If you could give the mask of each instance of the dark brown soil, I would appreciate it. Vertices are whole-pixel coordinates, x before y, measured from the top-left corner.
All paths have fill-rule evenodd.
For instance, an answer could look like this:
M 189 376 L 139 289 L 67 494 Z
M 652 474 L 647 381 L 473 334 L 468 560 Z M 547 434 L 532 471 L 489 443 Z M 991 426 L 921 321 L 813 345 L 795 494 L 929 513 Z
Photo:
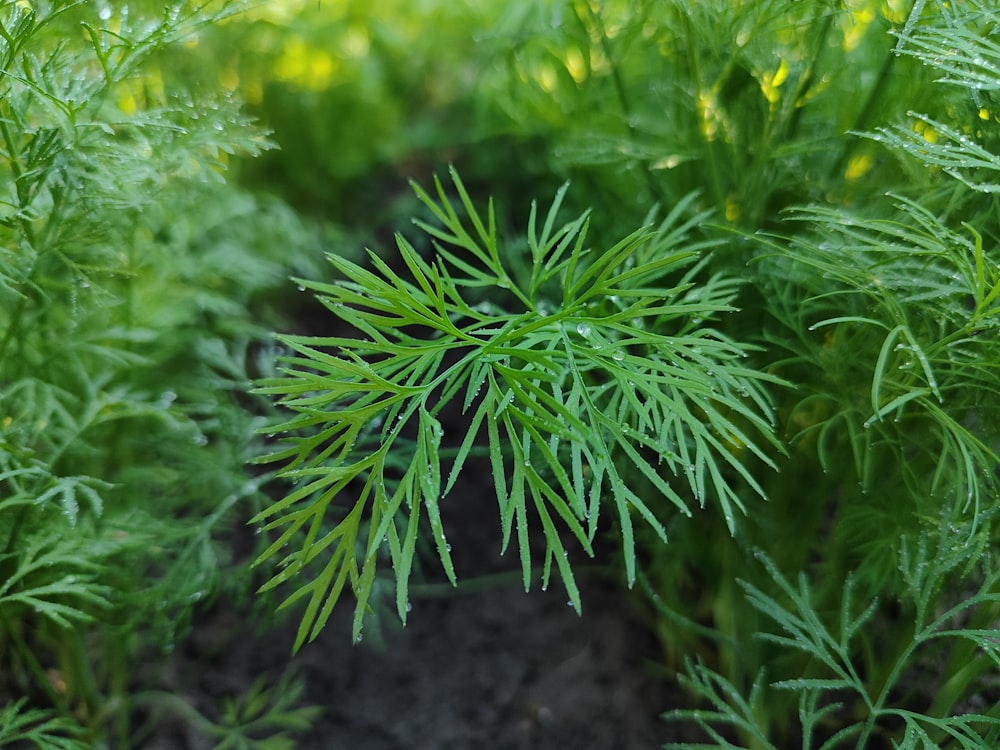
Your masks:
M 684 738 L 658 716 L 685 701 L 668 672 L 659 666 L 659 645 L 646 628 L 634 599 L 595 568 L 581 569 L 579 582 L 585 608 L 581 617 L 569 606 L 563 586 L 554 580 L 548 591 L 524 591 L 511 567 L 517 565 L 514 552 L 501 559 L 492 498 L 484 498 L 480 507 L 445 516 L 460 581 L 469 581 L 470 589 L 431 586 L 437 596 L 415 597 L 406 628 L 389 615 L 356 646 L 350 641 L 351 600 L 344 599 L 320 637 L 290 659 L 296 623 L 293 619 L 272 633 L 256 633 L 251 619 L 219 607 L 198 623 L 186 648 L 175 661 L 169 678 L 175 691 L 210 716 L 226 696 L 239 695 L 261 674 L 276 678 L 291 664 L 306 682 L 304 702 L 324 709 L 311 731 L 297 735 L 298 750 L 650 750 Z M 197 750 L 214 746 L 179 726 L 174 736 L 165 731 L 145 746 L 151 750 Z M 498 584 L 475 585 L 481 574 L 499 570 L 511 572 Z
M 301 655 L 312 696 L 323 696 L 329 712 L 299 747 L 365 750 L 476 748 L 507 750 L 578 748 L 617 750 L 659 747 L 667 738 L 667 726 L 656 717 L 670 702 L 666 681 L 655 679 L 649 661 L 656 657 L 656 645 L 632 619 L 627 604 L 614 592 L 588 585 L 586 614 L 580 619 L 566 604 L 564 595 L 556 592 L 526 594 L 514 587 L 416 604 L 408 628 L 388 635 L 384 649 L 345 648 L 346 628 L 334 627 L 318 646 Z

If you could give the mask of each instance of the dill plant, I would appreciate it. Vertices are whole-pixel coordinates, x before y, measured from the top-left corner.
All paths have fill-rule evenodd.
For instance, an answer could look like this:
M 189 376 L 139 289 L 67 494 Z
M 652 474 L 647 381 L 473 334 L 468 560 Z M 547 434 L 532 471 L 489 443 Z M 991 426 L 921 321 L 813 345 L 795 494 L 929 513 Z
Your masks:
M 230 154 L 255 154 L 268 145 L 231 96 L 198 94 L 170 74 L 171 48 L 236 11 L 233 3 L 124 3 L 0 2 L 0 311 L 0 702 L 0 744 L 5 747 L 80 748 L 139 745 L 138 712 L 138 664 L 156 664 L 188 631 L 194 607 L 225 592 L 223 570 L 231 572 L 229 595 L 239 594 L 240 577 L 219 540 L 232 528 L 238 505 L 258 503 L 257 482 L 242 469 L 256 418 L 238 400 L 247 380 L 251 349 L 265 330 L 249 317 L 248 306 L 272 293 L 287 269 L 262 243 L 273 230 L 305 240 L 306 230 L 288 211 L 225 186 L 222 177 Z M 274 716 L 302 720 L 279 701 Z M 242 736 L 240 723 L 227 717 L 227 735 Z M 261 740 L 258 727 L 243 742 Z
M 536 517 L 545 541 L 541 585 L 547 586 L 554 563 L 575 609 L 582 605 L 563 544 L 569 535 L 589 554 L 603 506 L 611 505 L 622 540 L 626 578 L 635 580 L 634 518 L 640 519 L 665 540 L 661 513 L 691 514 L 690 503 L 715 499 L 731 526 L 746 504 L 735 489 L 734 476 L 759 493 L 761 488 L 745 466 L 748 455 L 772 464 L 764 445 L 774 447 L 769 400 L 763 385 L 775 379 L 740 364 L 748 348 L 720 334 L 711 321 L 733 311 L 734 281 L 720 276 L 701 286 L 691 282 L 706 244 L 688 239 L 697 218 L 681 222 L 685 203 L 660 222 L 631 234 L 605 250 L 586 244 L 587 213 L 566 224 L 557 223 L 563 191 L 543 219 L 533 205 L 526 234 L 530 263 L 508 266 L 506 245 L 498 238 L 493 206 L 482 217 L 455 172 L 451 173 L 461 212 L 438 181 L 434 197 L 416 188 L 440 225 L 418 223 L 433 239 L 433 257 L 425 259 L 401 236 L 396 239 L 406 271 L 405 278 L 372 253 L 373 271 L 332 255 L 329 260 L 346 279 L 332 283 L 303 281 L 337 317 L 358 331 L 358 337 L 280 337 L 294 354 L 280 359 L 285 376 L 260 382 L 257 391 L 278 396 L 295 417 L 266 429 L 289 443 L 261 460 L 286 464 L 277 474 L 294 482 L 294 489 L 253 519 L 267 530 L 280 530 L 260 560 L 274 556 L 302 537 L 280 560 L 281 569 L 263 589 L 307 577 L 285 601 L 308 600 L 296 646 L 318 633 L 345 587 L 356 596 L 355 637 L 360 636 L 379 561 L 387 554 L 395 571 L 398 615 L 406 620 L 408 583 L 421 521 L 425 517 L 448 579 L 456 581 L 439 509 L 484 431 L 498 501 L 503 550 L 516 538 L 526 589 L 532 578 L 528 519 Z M 448 436 L 456 448 L 446 454 L 440 412 L 455 398 L 469 421 L 463 435 Z M 362 488 L 343 510 L 333 502 L 356 481 Z M 660 501 L 651 505 L 636 491 L 640 485 Z
M 428 254 L 399 238 L 400 269 L 373 255 L 370 269 L 332 258 L 342 281 L 305 282 L 357 336 L 285 339 L 284 375 L 260 385 L 294 413 L 271 430 L 286 435 L 267 460 L 281 462 L 292 489 L 257 517 L 275 540 L 262 556 L 284 566 L 266 587 L 291 586 L 288 602 L 307 601 L 298 644 L 316 635 L 344 590 L 356 595 L 355 635 L 361 630 L 380 564 L 394 565 L 397 610 L 404 620 L 415 544 L 425 523 L 447 574 L 454 579 L 438 505 L 469 456 L 485 444 L 500 507 L 501 538 L 516 541 L 529 582 L 530 510 L 545 542 L 543 576 L 555 565 L 576 604 L 564 537 L 588 550 L 602 505 L 621 533 L 625 576 L 642 584 L 666 646 L 700 706 L 668 716 L 702 726 L 705 748 L 993 748 L 1000 737 L 995 689 L 998 596 L 993 519 L 998 493 L 997 260 L 997 10 L 988 2 L 621 2 L 601 6 L 572 1 L 512 9 L 493 29 L 499 63 L 484 74 L 490 128 L 544 140 L 548 166 L 575 186 L 559 199 L 595 206 L 588 245 L 574 243 L 586 221 L 563 223 L 532 211 L 522 256 L 498 242 L 492 207 L 480 214 L 456 177 L 454 192 L 420 193 L 436 220 L 421 225 L 435 242 Z M 440 434 L 447 402 L 460 403 L 470 422 L 458 437 Z M 669 222 L 631 235 L 656 203 L 668 207 Z M 711 358 L 692 356 L 690 337 L 703 330 L 713 345 Z
M 947 612 L 953 604 L 987 627 L 995 613 L 992 578 L 992 510 L 997 497 L 995 407 L 996 153 L 995 8 L 990 4 L 785 2 L 620 4 L 603 6 L 569 2 L 510 16 L 500 32 L 495 74 L 521 81 L 499 107 L 519 132 L 545 132 L 551 167 L 585 185 L 585 199 L 629 222 L 655 202 L 671 202 L 695 187 L 701 191 L 696 207 L 715 206 L 713 225 L 700 228 L 721 241 L 706 270 L 738 274 L 750 280 L 737 300 L 742 313 L 720 321 L 727 334 L 763 346 L 750 362 L 782 376 L 796 387 L 775 390 L 779 429 L 791 448 L 774 473 L 758 475 L 768 497 L 728 538 L 720 519 L 668 526 L 673 544 L 643 543 L 655 560 L 638 571 L 670 654 L 704 659 L 691 686 L 720 710 L 748 746 L 850 746 L 883 741 L 942 742 L 950 730 L 957 747 L 991 747 L 991 717 L 949 717 L 996 666 L 992 648 L 972 633 L 929 638 L 906 581 L 914 547 L 942 545 L 963 558 L 963 564 L 930 555 L 919 567 L 929 583 L 921 590 Z M 831 613 L 847 605 L 850 590 L 861 602 L 882 597 L 870 621 L 843 629 L 843 656 L 866 655 L 851 684 L 858 703 L 834 707 L 848 685 L 783 681 L 779 690 L 768 687 L 767 675 L 805 673 L 822 655 L 800 640 L 821 623 L 835 633 Z M 948 687 L 932 697 L 906 692 L 906 682 L 944 652 L 952 654 L 935 678 Z M 773 634 L 791 621 L 775 607 L 807 605 L 811 621 L 776 646 Z M 749 597 L 739 579 L 758 592 L 783 587 L 801 571 L 807 575 L 797 599 Z M 837 722 L 856 711 L 868 714 L 835 740 Z M 895 735 L 904 713 L 892 700 L 924 704 Z M 955 591 L 978 592 L 958 605 Z M 756 563 L 756 549 L 766 549 L 768 564 Z
M 794 586 L 771 562 L 763 567 L 781 594 L 772 596 L 749 582 L 743 584 L 750 605 L 763 617 L 761 671 L 749 704 L 722 699 L 716 718 L 746 731 L 748 747 L 775 747 L 785 722 L 767 712 L 777 692 L 798 700 L 797 723 L 803 747 L 865 747 L 891 740 L 895 747 L 992 747 L 1000 730 L 988 680 L 999 664 L 996 651 L 997 589 L 993 521 L 998 493 L 998 435 L 995 427 L 997 286 L 996 207 L 992 197 L 990 148 L 996 137 L 992 95 L 971 65 L 963 81 L 950 74 L 953 59 L 968 56 L 986 66 L 997 57 L 993 46 L 977 33 L 1000 22 L 994 7 L 973 3 L 958 12 L 944 5 L 916 3 L 896 34 L 894 54 L 917 57 L 930 68 L 943 118 L 918 111 L 906 112 L 907 123 L 856 133 L 856 137 L 893 149 L 911 175 L 919 176 L 922 190 L 888 193 L 867 211 L 816 205 L 791 211 L 787 220 L 807 226 L 772 242 L 759 261 L 760 280 L 773 303 L 767 309 L 781 325 L 767 332 L 776 352 L 790 352 L 777 371 L 807 387 L 789 411 L 790 438 L 815 457 L 816 469 L 837 499 L 821 519 L 835 543 Z M 733 686 L 694 666 L 695 691 L 716 701 Z M 942 57 L 925 53 L 936 44 L 951 51 Z M 839 624 L 825 613 L 840 600 Z M 923 691 L 912 684 L 917 674 L 931 682 Z M 814 555 L 815 543 L 797 554 Z

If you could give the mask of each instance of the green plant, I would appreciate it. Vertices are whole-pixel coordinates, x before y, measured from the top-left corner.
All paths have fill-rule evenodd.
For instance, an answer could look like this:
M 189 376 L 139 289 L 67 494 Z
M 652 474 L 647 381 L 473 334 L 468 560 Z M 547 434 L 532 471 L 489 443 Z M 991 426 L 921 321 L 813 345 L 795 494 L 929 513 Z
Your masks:
M 892 747 L 913 749 L 936 747 L 989 748 L 1000 739 L 1000 713 L 995 705 L 977 713 L 962 707 L 971 684 L 1000 664 L 996 623 L 1000 595 L 997 575 L 987 550 L 989 534 L 973 531 L 970 539 L 970 524 L 950 521 L 912 545 L 907 537 L 901 538 L 899 563 L 904 585 L 900 601 L 903 629 L 877 620 L 878 598 L 859 606 L 854 576 L 846 577 L 836 621 L 819 609 L 805 573 L 793 585 L 765 555 L 758 555 L 779 593 L 771 596 L 750 583 L 741 582 L 750 605 L 779 628 L 760 633 L 761 639 L 778 647 L 778 652 L 797 652 L 809 656 L 807 668 L 760 670 L 749 694 L 703 664 L 690 663 L 684 684 L 711 708 L 669 712 L 669 720 L 695 720 L 720 747 L 776 748 L 766 693 L 787 691 L 796 697 L 800 747 L 828 750 L 839 747 L 867 748 L 889 736 L 900 739 Z M 978 588 L 958 596 L 941 595 L 951 583 L 978 581 Z M 735 728 L 747 744 L 735 745 L 718 732 L 721 725 Z M 871 628 L 882 627 L 888 634 L 875 639 L 888 653 L 873 654 Z M 916 674 L 933 681 L 930 686 L 907 684 Z M 773 681 L 776 672 L 795 676 Z M 939 673 L 942 653 L 948 667 Z M 684 744 L 667 747 L 692 748 Z
M 354 626 L 358 636 L 383 561 L 395 567 L 396 609 L 406 619 L 407 584 L 424 518 L 446 572 L 453 578 L 438 505 L 465 464 L 484 452 L 497 490 L 504 547 L 516 536 L 526 585 L 531 577 L 529 510 L 541 521 L 546 582 L 553 562 L 577 605 L 564 537 L 588 550 L 603 506 L 621 535 L 625 578 L 642 583 L 669 654 L 697 655 L 686 684 L 712 707 L 676 714 L 702 724 L 715 747 L 993 747 L 997 738 L 989 675 L 996 666 L 995 506 L 998 494 L 998 220 L 997 10 L 988 2 L 623 2 L 601 5 L 572 1 L 511 9 L 497 26 L 499 58 L 480 87 L 492 128 L 506 115 L 511 133 L 543 140 L 549 170 L 574 181 L 543 222 L 532 209 L 524 239 L 500 244 L 492 204 L 483 217 L 456 176 L 457 200 L 438 184 L 436 197 L 418 191 L 437 221 L 420 225 L 436 242 L 428 253 L 399 238 L 400 267 L 373 253 L 370 269 L 332 257 L 343 282 L 307 282 L 350 332 L 323 338 L 286 337 L 285 374 L 259 386 L 294 412 L 268 431 L 287 433 L 271 455 L 292 488 L 254 519 L 273 534 L 261 561 L 276 558 L 283 567 L 266 586 L 292 585 L 288 603 L 308 600 L 298 642 L 314 637 L 347 586 L 358 597 Z M 576 196 L 601 220 L 559 223 L 555 211 Z M 657 204 L 669 207 L 668 222 L 632 235 Z M 448 406 L 453 401 L 465 415 L 457 434 L 442 433 Z M 700 331 L 716 346 L 711 360 L 690 356 Z M 710 498 L 695 519 L 677 512 Z M 918 679 L 934 694 L 906 689 Z M 586 225 L 593 247 L 576 241 Z
M 87 746 L 77 739 L 82 733 L 77 725 L 64 717 L 53 716 L 52 712 L 35 709 L 25 709 L 26 698 L 6 705 L 0 713 L 0 740 L 10 747 L 15 743 L 31 743 L 40 750 L 47 748 L 62 750 L 82 750 Z
M 775 352 L 791 352 L 776 363 L 776 371 L 800 386 L 784 414 L 795 457 L 820 477 L 821 499 L 805 533 L 773 550 L 785 569 L 807 569 L 812 583 L 808 606 L 798 599 L 799 612 L 810 611 L 809 629 L 832 627 L 826 643 L 839 643 L 836 659 L 790 619 L 759 587 L 746 583 L 753 609 L 764 616 L 751 627 L 784 650 L 746 645 L 740 653 L 755 653 L 752 662 L 791 674 L 809 673 L 809 662 L 790 656 L 798 649 L 830 667 L 824 677 L 779 681 L 787 701 L 758 681 L 749 703 L 736 696 L 750 689 L 745 673 L 733 683 L 701 666 L 690 684 L 714 703 L 729 693 L 719 717 L 744 731 L 748 747 L 770 747 L 787 734 L 797 704 L 802 747 L 867 746 L 898 740 L 902 747 L 990 747 L 995 744 L 994 709 L 981 716 L 962 712 L 962 703 L 983 688 L 982 676 L 996 666 L 989 634 L 996 612 L 992 563 L 995 545 L 990 523 L 997 495 L 997 435 L 995 431 L 997 267 L 990 248 L 996 237 L 996 207 L 975 194 L 991 192 L 983 152 L 995 137 L 985 93 L 970 75 L 967 96 L 941 96 L 937 101 L 950 120 L 968 114 L 975 125 L 945 125 L 928 115 L 909 113 L 910 124 L 857 135 L 897 150 L 902 164 L 922 186 L 909 197 L 894 194 L 862 211 L 821 205 L 791 211 L 787 218 L 809 228 L 761 242 L 766 248 L 754 266 L 777 326 L 767 325 L 766 338 Z M 898 34 L 897 54 L 912 54 L 916 38 L 922 51 L 932 44 L 948 45 L 958 57 L 993 55 L 969 34 L 969 25 L 997 20 L 993 9 L 976 5 L 957 15 L 940 6 L 933 15 L 919 2 Z M 885 604 L 873 609 L 881 617 L 834 631 L 828 611 L 848 604 L 850 590 L 860 591 L 860 600 L 909 601 L 914 624 Z M 797 473 L 782 465 L 778 480 L 766 488 L 779 515 L 802 497 Z M 951 613 L 975 610 L 974 619 L 942 634 L 944 619 L 929 623 L 926 614 L 936 607 Z M 747 532 L 746 547 L 751 549 L 783 526 L 781 516 L 765 511 L 759 519 L 764 536 Z M 899 689 L 918 673 L 940 692 L 929 696 Z M 913 548 L 921 547 L 919 575 L 937 583 L 914 585 Z M 832 536 L 833 546 L 818 554 L 817 533 Z M 846 677 L 840 669 L 858 659 L 864 653 L 863 665 Z M 936 667 L 919 649 L 948 655 Z M 863 707 L 842 700 L 837 690 L 853 692 Z M 948 591 L 979 592 L 955 603 Z M 927 56 L 925 62 L 948 69 L 948 59 Z M 768 620 L 791 634 L 776 640 Z M 913 169 L 906 157 L 917 156 L 924 169 Z M 928 544 L 949 551 L 927 556 Z M 774 566 L 769 573 L 787 591 Z M 859 711 L 864 721 L 851 722 L 852 711 Z M 946 646 L 949 637 L 966 646 Z
M 261 3 L 235 22 L 214 26 L 185 65 L 193 77 L 221 67 L 223 80 L 237 81 L 249 108 L 282 147 L 241 165 L 243 183 L 281 194 L 299 210 L 365 231 L 401 216 L 405 221 L 415 202 L 402 177 L 428 176 L 442 158 L 480 164 L 476 172 L 489 172 L 491 193 L 500 199 L 508 181 L 521 191 L 545 178 L 545 170 L 533 169 L 530 146 L 506 137 L 504 150 L 524 153 L 524 170 L 517 174 L 487 166 L 498 157 L 495 149 L 476 147 L 489 127 L 472 97 L 489 62 L 476 53 L 484 37 L 491 35 L 497 9 L 506 4 L 492 0 L 469 4 L 384 0 L 376 5 L 362 0 L 344 0 L 334 3 L 289 0 L 281 3 Z
M 626 576 L 635 579 L 633 516 L 640 517 L 666 539 L 658 513 L 639 495 L 638 485 L 665 498 L 674 512 L 690 515 L 690 497 L 701 504 L 712 496 L 733 529 L 735 513 L 745 509 L 734 479 L 762 492 L 745 465 L 749 456 L 773 463 L 759 442 L 772 444 L 769 399 L 762 385 L 776 379 L 741 365 L 748 349 L 721 335 L 711 322 L 732 310 L 735 281 L 718 276 L 699 286 L 692 282 L 704 244 L 687 236 L 700 217 L 681 221 L 687 200 L 660 223 L 634 233 L 604 251 L 586 245 L 587 214 L 563 225 L 556 222 L 564 193 L 558 194 L 542 225 L 533 206 L 527 234 L 529 264 L 505 263 L 510 252 L 497 236 L 492 204 L 485 218 L 478 213 L 457 174 L 452 174 L 463 215 L 437 182 L 437 199 L 417 190 L 442 226 L 419 225 L 434 238 L 434 258 L 425 261 L 402 236 L 396 239 L 409 278 L 401 277 L 373 253 L 374 273 L 334 255 L 329 260 L 347 279 L 331 284 L 302 280 L 336 316 L 359 332 L 357 337 L 280 337 L 296 355 L 283 358 L 285 376 L 260 382 L 258 392 L 277 396 L 296 416 L 265 430 L 289 435 L 288 444 L 262 460 L 287 462 L 278 475 L 294 481 L 294 489 L 252 519 L 266 530 L 281 529 L 259 560 L 276 556 L 304 530 L 304 540 L 280 557 L 280 570 L 263 589 L 295 579 L 315 564 L 319 569 L 285 601 L 309 600 L 296 645 L 319 633 L 346 584 L 358 598 L 353 631 L 359 636 L 381 553 L 388 552 L 396 575 L 398 613 L 405 620 L 408 602 L 407 588 L 421 517 L 427 517 L 445 573 L 456 582 L 438 506 L 453 486 L 484 429 L 499 506 L 504 550 L 516 535 L 525 587 L 530 586 L 529 513 L 537 514 L 546 543 L 541 584 L 547 587 L 553 561 L 576 609 L 580 600 L 557 523 L 562 524 L 588 554 L 608 496 L 622 537 Z M 448 451 L 440 414 L 458 396 L 468 423 Z M 343 511 L 332 503 L 354 481 L 364 484 L 353 504 Z
M 900 178 L 864 139 L 843 135 L 904 114 L 908 102 L 920 101 L 930 80 L 922 66 L 894 54 L 889 29 L 901 27 L 907 15 L 901 3 L 757 0 L 708 2 L 624 0 L 614 3 L 561 2 L 520 13 L 512 11 L 498 27 L 495 56 L 506 65 L 494 65 L 481 89 L 489 111 L 499 110 L 514 132 L 546 134 L 548 168 L 575 181 L 582 201 L 632 226 L 654 202 L 670 205 L 694 189 L 716 210 L 715 221 L 752 231 L 777 225 L 781 209 L 811 200 L 864 201 L 870 194 L 866 175 L 878 166 L 880 187 Z M 747 257 L 734 246 L 731 253 L 718 253 L 716 265 L 728 258 L 741 264 Z
M 60 0 L 0 2 L 0 317 L 0 703 L 0 745 L 30 742 L 41 747 L 128 747 L 135 706 L 131 700 L 139 664 L 153 665 L 187 633 L 194 607 L 226 593 L 236 595 L 250 583 L 246 564 L 230 560 L 224 540 L 238 518 L 237 507 L 259 503 L 258 481 L 243 469 L 258 418 L 244 408 L 252 354 L 267 329 L 248 312 L 255 305 L 262 315 L 288 269 L 269 231 L 304 240 L 309 232 L 289 211 L 225 185 L 222 176 L 231 153 L 255 154 L 268 145 L 229 94 L 197 95 L 170 78 L 169 49 L 235 12 L 230 2 L 93 4 Z
M 176 695 L 157 692 L 143 692 L 135 696 L 136 702 L 147 706 L 157 713 L 172 713 L 197 729 L 201 735 L 216 741 L 212 750 L 291 750 L 296 746 L 290 734 L 309 728 L 321 710 L 318 706 L 300 706 L 305 687 L 304 682 L 287 672 L 270 686 L 265 678 L 259 678 L 238 698 L 225 700 L 217 720 L 213 720 L 200 713 L 190 704 Z

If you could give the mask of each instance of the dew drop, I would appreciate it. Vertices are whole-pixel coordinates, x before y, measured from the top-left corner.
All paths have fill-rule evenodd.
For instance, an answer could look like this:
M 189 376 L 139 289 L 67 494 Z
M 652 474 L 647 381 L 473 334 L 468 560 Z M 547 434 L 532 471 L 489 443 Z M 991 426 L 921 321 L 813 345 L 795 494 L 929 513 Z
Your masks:
M 581 336 L 585 337 L 589 337 L 591 333 L 591 326 L 586 323 L 580 323 L 577 327 L 577 331 Z
M 615 361 L 620 362 L 624 360 L 624 353 L 620 349 L 616 349 L 612 354 L 612 359 Z

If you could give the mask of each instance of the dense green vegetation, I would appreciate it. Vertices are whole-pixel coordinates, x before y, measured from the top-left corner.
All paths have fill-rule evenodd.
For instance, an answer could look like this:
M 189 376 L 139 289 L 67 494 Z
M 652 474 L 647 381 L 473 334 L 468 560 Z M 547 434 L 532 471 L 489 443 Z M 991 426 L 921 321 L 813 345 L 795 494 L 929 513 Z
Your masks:
M 210 718 L 138 682 L 137 669 L 187 636 L 194 608 L 222 596 L 268 620 L 276 594 L 300 620 L 299 646 L 320 632 L 334 606 L 355 608 L 355 637 L 387 600 L 405 622 L 416 561 L 436 558 L 457 586 L 439 505 L 469 466 L 485 467 L 497 492 L 499 540 L 519 559 L 525 586 L 559 580 L 580 608 L 568 547 L 591 554 L 598 534 L 617 539 L 620 577 L 646 604 L 668 668 L 681 671 L 692 705 L 665 718 L 702 726 L 707 748 L 996 748 L 1000 735 L 997 683 L 1000 603 L 994 524 L 1000 481 L 1000 257 L 1000 46 L 1000 12 L 988 0 L 707 0 L 511 3 L 388 2 L 120 3 L 0 2 L 0 164 L 6 177 L 0 202 L 0 694 L 0 746 L 139 748 L 158 710 L 178 713 L 222 747 L 282 747 L 311 718 L 291 683 L 256 687 Z M 318 297 L 327 320 L 299 331 L 300 287 Z M 256 559 L 235 556 L 231 539 L 247 522 L 258 529 Z M 444 414 L 464 413 L 463 432 L 444 431 Z M 254 604 L 252 562 L 267 580 Z

